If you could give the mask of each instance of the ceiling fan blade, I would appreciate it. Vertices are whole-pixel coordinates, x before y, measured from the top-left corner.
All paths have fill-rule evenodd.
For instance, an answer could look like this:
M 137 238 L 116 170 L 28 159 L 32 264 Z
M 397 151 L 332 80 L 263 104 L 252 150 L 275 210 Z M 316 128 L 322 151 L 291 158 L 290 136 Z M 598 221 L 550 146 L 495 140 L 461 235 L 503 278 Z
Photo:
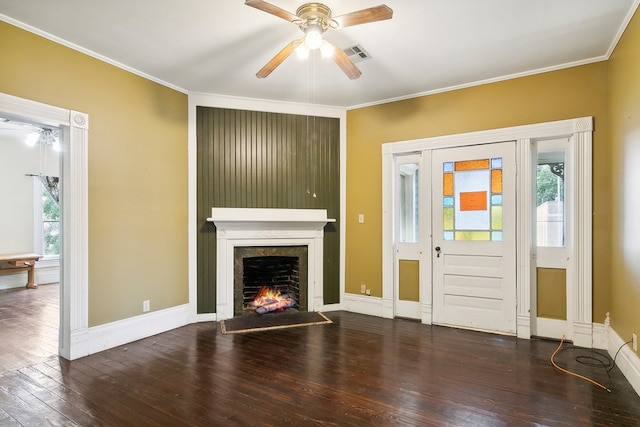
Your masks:
M 287 11 L 265 1 L 261 0 L 245 0 L 245 5 L 247 5 L 263 11 L 281 18 L 289 22 L 300 19 L 297 16 Z
M 255 74 L 259 78 L 265 78 L 281 64 L 285 59 L 291 55 L 298 46 L 302 43 L 303 39 L 299 39 L 293 41 L 288 44 L 280 51 L 263 67 Z
M 362 73 L 359 68 L 355 65 L 344 51 L 335 43 L 331 41 L 327 40 L 334 48 L 333 58 L 336 63 L 350 79 L 358 79 Z
M 393 15 L 393 10 L 387 6 L 385 4 L 373 7 L 353 12 L 338 16 L 333 18 L 339 25 L 339 27 L 346 27 L 383 20 L 391 19 Z

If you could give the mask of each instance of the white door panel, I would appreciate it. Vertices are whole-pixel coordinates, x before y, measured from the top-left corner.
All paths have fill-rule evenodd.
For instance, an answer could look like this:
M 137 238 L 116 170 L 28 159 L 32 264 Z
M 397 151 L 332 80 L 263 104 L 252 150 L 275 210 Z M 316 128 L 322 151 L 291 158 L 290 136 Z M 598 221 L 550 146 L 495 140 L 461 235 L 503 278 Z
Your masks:
M 434 250 L 432 254 L 433 268 L 433 323 L 506 333 L 516 333 L 515 198 L 515 143 L 506 142 L 493 144 L 434 150 L 432 157 L 432 229 Z
M 501 277 L 504 266 L 503 263 L 504 261 L 502 256 L 471 255 L 447 254 L 443 254 L 443 265 L 445 273 L 455 271 L 459 274 L 464 274 L 476 276 L 482 276 Z
M 443 286 L 445 290 L 444 294 L 453 295 L 467 295 L 470 297 L 477 297 L 491 299 L 502 299 L 503 291 L 503 283 L 501 278 L 489 277 L 479 277 L 450 275 L 446 275 Z

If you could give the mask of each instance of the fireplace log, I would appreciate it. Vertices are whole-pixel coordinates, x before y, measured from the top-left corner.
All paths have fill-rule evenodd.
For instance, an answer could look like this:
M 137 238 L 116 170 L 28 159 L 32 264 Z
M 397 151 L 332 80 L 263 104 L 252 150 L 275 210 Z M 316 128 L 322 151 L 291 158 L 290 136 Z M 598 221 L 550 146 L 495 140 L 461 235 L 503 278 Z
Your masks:
M 293 298 L 288 298 L 280 301 L 267 304 L 261 306 L 256 309 L 256 313 L 260 314 L 264 314 L 270 312 L 278 310 L 282 310 L 293 306 L 295 302 Z

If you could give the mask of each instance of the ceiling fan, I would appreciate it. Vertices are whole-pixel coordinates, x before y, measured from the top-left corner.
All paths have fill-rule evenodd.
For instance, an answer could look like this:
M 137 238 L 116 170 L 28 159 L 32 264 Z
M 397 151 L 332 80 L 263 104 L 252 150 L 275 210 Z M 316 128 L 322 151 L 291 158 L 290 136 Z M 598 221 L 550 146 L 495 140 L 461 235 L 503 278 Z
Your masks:
M 373 22 L 392 18 L 393 12 L 387 5 L 381 5 L 333 17 L 329 7 L 321 3 L 305 3 L 297 9 L 295 15 L 279 7 L 262 0 L 245 0 L 245 4 L 281 18 L 298 26 L 305 35 L 300 39 L 293 40 L 280 51 L 262 68 L 255 74 L 259 78 L 265 78 L 296 50 L 301 55 L 308 55 L 310 50 L 320 49 L 323 57 L 332 57 L 336 63 L 350 79 L 360 78 L 361 72 L 344 51 L 333 42 L 323 37 L 323 33 L 327 30 Z

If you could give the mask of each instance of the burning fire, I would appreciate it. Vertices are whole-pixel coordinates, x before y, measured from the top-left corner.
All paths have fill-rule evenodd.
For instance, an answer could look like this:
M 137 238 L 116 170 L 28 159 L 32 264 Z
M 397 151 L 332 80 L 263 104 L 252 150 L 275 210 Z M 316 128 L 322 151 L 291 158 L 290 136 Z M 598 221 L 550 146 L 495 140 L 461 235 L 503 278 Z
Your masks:
M 267 286 L 263 286 L 258 293 L 251 304 L 255 307 L 259 307 L 268 304 L 284 300 L 279 289 Z
M 252 305 L 258 314 L 262 314 L 274 311 L 282 311 L 294 306 L 295 300 L 289 294 L 282 295 L 279 289 L 267 286 L 263 286 L 253 300 Z

